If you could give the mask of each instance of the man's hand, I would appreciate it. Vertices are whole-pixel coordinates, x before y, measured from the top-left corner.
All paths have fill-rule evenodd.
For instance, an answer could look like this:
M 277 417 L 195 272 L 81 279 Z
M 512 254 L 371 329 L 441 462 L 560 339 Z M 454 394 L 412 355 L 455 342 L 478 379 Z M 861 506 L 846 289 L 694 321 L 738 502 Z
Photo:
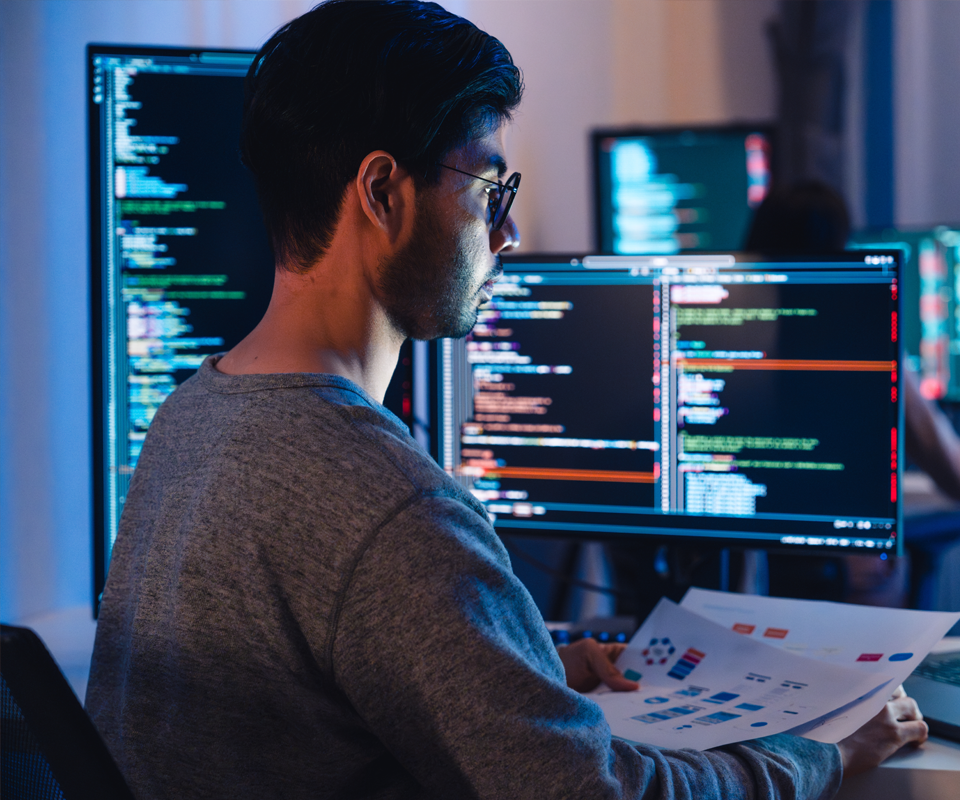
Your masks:
M 878 714 L 853 734 L 839 743 L 845 775 L 863 772 L 876 766 L 906 744 L 922 744 L 928 738 L 928 728 L 915 701 L 906 694 L 901 685 Z
M 568 686 L 578 692 L 586 692 L 595 688 L 602 682 L 615 691 L 631 691 L 639 688 L 639 683 L 625 679 L 613 663 L 626 647 L 626 644 L 602 644 L 591 638 L 584 638 L 570 645 L 560 647 L 558 652 L 564 667 Z

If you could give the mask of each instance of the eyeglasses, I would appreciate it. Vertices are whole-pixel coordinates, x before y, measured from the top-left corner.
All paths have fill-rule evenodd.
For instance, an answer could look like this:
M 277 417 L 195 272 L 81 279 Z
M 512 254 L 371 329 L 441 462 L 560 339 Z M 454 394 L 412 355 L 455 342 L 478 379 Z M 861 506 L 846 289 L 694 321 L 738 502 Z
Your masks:
M 492 230 L 497 231 L 502 227 L 509 213 L 517 192 L 521 177 L 520 172 L 515 172 L 509 176 L 505 182 L 493 181 L 441 163 L 437 165 L 465 175 L 478 179 L 494 185 L 498 187 L 496 192 L 492 192 L 489 196 L 488 205 Z

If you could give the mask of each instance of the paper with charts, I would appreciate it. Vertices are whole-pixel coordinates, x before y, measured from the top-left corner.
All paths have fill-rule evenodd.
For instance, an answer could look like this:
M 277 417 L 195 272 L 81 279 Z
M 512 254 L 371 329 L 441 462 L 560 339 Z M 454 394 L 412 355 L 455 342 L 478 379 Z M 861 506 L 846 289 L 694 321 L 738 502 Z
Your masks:
M 931 649 L 960 618 L 960 613 L 921 611 L 737 594 L 692 588 L 684 596 L 680 606 L 743 636 L 810 658 L 892 678 L 894 688 L 914 670 Z M 819 741 L 836 742 L 850 734 L 878 713 L 888 698 L 888 693 L 878 693 L 830 717 L 790 732 Z
M 628 741 L 673 748 L 705 749 L 786 731 L 819 718 L 889 683 L 890 678 L 880 673 L 869 673 L 798 656 L 735 633 L 663 598 L 616 662 L 626 677 L 641 681 L 638 692 L 611 692 L 602 688 L 590 694 L 603 710 L 613 734 Z

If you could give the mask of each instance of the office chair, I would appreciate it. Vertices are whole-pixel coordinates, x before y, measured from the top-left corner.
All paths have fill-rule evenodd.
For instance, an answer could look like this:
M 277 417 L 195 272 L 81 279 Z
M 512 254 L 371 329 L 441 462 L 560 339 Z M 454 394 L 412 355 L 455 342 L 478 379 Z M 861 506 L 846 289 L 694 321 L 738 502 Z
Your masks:
M 0 629 L 0 752 L 0 795 L 6 800 L 133 800 L 133 796 L 100 736 L 50 654 L 34 632 L 26 628 L 2 625 Z

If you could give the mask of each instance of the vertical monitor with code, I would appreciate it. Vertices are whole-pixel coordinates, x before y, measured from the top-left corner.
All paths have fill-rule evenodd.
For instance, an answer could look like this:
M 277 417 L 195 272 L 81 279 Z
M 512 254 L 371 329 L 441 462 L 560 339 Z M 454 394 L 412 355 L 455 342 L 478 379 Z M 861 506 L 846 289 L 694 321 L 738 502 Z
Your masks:
M 651 257 L 535 256 L 504 258 L 505 274 L 466 341 L 440 340 L 432 364 L 432 446 L 441 466 L 475 494 L 503 533 L 583 538 L 644 536 L 696 538 L 743 545 L 899 552 L 900 533 L 899 254 L 863 252 L 824 260 L 741 262 L 732 255 Z
M 728 125 L 708 127 L 640 128 L 593 131 L 592 140 L 596 245 L 598 252 L 621 254 L 675 254 L 679 252 L 741 250 L 754 209 L 761 203 L 771 186 L 773 129 L 767 125 Z
M 175 388 L 197 370 L 205 356 L 228 349 L 255 327 L 267 307 L 273 281 L 273 261 L 251 178 L 240 164 L 238 149 L 244 78 L 253 52 L 200 51 L 92 45 L 88 47 L 93 371 L 95 596 L 101 593 L 127 490 L 153 415 Z
M 92 343 L 95 609 L 99 602 L 128 487 L 151 422 L 162 402 L 212 354 L 232 348 L 257 325 L 267 308 L 273 284 L 274 263 L 251 176 L 241 164 L 239 152 L 244 80 L 254 52 L 108 45 L 87 46 L 89 147 Z M 410 415 L 410 349 L 406 349 L 388 394 L 387 407 L 405 418 Z

